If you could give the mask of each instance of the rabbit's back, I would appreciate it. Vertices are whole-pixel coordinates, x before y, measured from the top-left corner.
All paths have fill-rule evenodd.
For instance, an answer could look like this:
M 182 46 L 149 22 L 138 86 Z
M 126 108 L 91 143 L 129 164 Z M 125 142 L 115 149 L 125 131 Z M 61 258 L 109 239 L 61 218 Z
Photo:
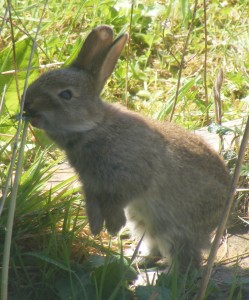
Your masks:
M 183 213 L 192 219 L 191 211 L 199 209 L 199 214 L 203 215 L 224 205 L 224 195 L 230 180 L 226 167 L 218 155 L 199 137 L 169 122 L 162 123 L 148 120 L 135 113 L 131 113 L 125 109 L 120 109 L 106 104 L 106 112 L 102 123 L 91 132 L 77 135 L 75 146 L 70 145 L 66 150 L 70 160 L 80 175 L 86 187 L 99 189 L 99 193 L 104 191 L 108 193 L 123 194 L 126 202 L 148 190 L 155 189 L 160 196 L 161 202 L 166 201 L 168 209 L 172 204 L 172 210 L 179 211 L 179 215 Z

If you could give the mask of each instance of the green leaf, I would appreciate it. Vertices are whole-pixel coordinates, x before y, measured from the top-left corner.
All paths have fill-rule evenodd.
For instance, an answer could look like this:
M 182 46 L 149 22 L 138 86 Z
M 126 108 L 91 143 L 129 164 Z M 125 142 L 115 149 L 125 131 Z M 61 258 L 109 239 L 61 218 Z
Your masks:
M 107 263 L 104 265 L 99 267 L 93 271 L 91 277 L 93 282 L 95 282 L 99 290 L 99 293 L 102 297 L 102 299 L 108 299 L 114 292 L 118 293 L 120 291 L 116 288 L 121 288 L 125 286 L 125 281 L 135 280 L 136 276 L 134 270 L 120 261 L 113 261 L 115 262 Z
M 222 136 L 231 133 L 229 132 L 234 132 L 234 130 L 233 129 L 217 124 L 213 123 L 208 126 L 208 131 L 211 133 L 215 133 Z
M 181 8 L 183 17 L 184 23 L 185 28 L 187 28 L 188 23 L 189 19 L 189 5 L 188 0 L 181 0 Z
M 72 299 L 79 300 L 83 300 L 81 299 L 88 300 L 92 300 L 96 299 L 96 293 L 94 285 L 91 283 L 90 278 L 90 274 L 83 269 L 81 269 L 74 272 L 74 277 L 66 276 L 62 277 L 64 278 L 59 278 L 56 280 L 55 287 L 58 292 L 59 296 L 59 299 L 64 300 Z
M 26 75 L 26 71 L 28 66 L 32 48 L 33 42 L 31 38 L 26 38 L 15 43 L 15 48 L 16 66 L 18 71 L 17 74 L 18 84 L 21 94 L 23 88 Z M 16 86 L 15 78 L 15 74 L 13 72 L 10 74 L 1 74 L 0 87 L 0 93 L 3 93 L 4 86 L 7 85 L 6 99 L 5 104 L 7 109 L 11 114 L 15 114 L 18 110 L 19 105 L 18 100 Z M 15 68 L 14 61 L 13 51 L 11 45 L 0 52 L 0 72 L 11 72 Z M 31 67 L 38 66 L 38 59 L 37 52 L 35 51 L 32 62 Z M 37 77 L 39 73 L 37 69 L 30 72 L 29 81 Z
M 37 252 L 28 252 L 23 254 L 26 255 L 30 256 L 35 257 L 52 265 L 56 266 L 58 268 L 68 272 L 73 272 L 73 271 L 61 262 L 60 262 L 45 255 L 41 253 Z
M 169 289 L 164 287 L 150 286 L 138 286 L 135 291 L 138 300 L 145 300 L 149 299 L 158 300 L 172 300 L 172 298 L 171 293 Z
M 166 100 L 165 104 L 164 104 L 162 109 L 158 112 L 153 115 L 153 118 L 160 120 L 164 120 L 169 114 L 171 111 L 172 110 L 175 99 L 175 90 L 174 90 L 170 98 Z M 177 98 L 178 103 L 182 98 L 186 96 L 187 92 L 195 85 L 200 78 L 199 76 L 196 77 L 191 79 L 186 82 L 180 89 L 178 95 L 178 100 Z

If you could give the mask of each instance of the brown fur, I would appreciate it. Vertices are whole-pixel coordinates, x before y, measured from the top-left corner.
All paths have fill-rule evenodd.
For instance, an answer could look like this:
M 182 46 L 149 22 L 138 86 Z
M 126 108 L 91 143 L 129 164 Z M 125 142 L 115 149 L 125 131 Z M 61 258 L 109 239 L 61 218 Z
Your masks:
M 25 110 L 33 125 L 44 130 L 65 151 L 70 162 L 80 176 L 84 189 L 87 213 L 92 233 L 97 235 L 104 225 L 111 234 L 117 233 L 127 220 L 133 234 L 139 239 L 145 232 L 144 241 L 150 252 L 159 251 L 164 256 L 180 250 L 179 259 L 180 269 L 184 270 L 191 261 L 194 267 L 200 267 L 201 250 L 208 245 L 209 235 L 216 227 L 222 212 L 227 194 L 230 179 L 226 167 L 218 155 L 199 137 L 173 124 L 166 122 L 161 123 L 147 119 L 138 114 L 117 106 L 104 103 L 98 96 L 106 80 L 110 76 L 127 39 L 127 35 L 123 34 L 113 42 L 111 28 L 106 26 L 99 26 L 92 31 L 86 40 L 78 57 L 70 67 L 46 73 L 28 87 L 25 102 Z

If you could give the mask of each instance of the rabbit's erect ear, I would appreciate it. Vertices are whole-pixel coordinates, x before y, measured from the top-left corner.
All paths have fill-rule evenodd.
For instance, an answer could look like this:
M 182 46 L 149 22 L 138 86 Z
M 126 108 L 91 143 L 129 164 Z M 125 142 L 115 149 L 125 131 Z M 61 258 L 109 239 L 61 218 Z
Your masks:
M 103 56 L 102 58 L 102 62 L 99 69 L 97 79 L 99 92 L 102 89 L 106 81 L 111 74 L 123 49 L 128 39 L 128 34 L 124 33 L 115 40 L 106 52 Z
M 122 51 L 122 50 L 125 45 L 128 38 L 128 34 L 124 34 L 119 37 L 113 42 L 113 33 L 112 29 L 108 26 L 98 26 L 92 31 L 86 39 L 78 56 L 71 66 L 89 71 L 94 77 L 96 81 L 96 89 L 99 93 L 102 89 L 106 80 L 111 74 Z
M 101 25 L 103 26 L 99 26 L 92 30 L 92 31 L 87 37 L 76 59 L 72 64 L 71 67 L 76 67 L 81 69 L 85 69 L 90 71 L 93 65 L 93 62 L 98 55 L 105 49 L 111 45 L 113 41 L 113 31 L 110 26 Z

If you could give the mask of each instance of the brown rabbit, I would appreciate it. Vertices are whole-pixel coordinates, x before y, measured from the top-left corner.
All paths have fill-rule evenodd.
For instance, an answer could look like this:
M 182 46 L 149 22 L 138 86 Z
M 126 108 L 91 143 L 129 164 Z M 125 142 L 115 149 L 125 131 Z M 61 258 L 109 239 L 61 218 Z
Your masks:
M 76 60 L 68 68 L 47 72 L 30 85 L 27 91 L 24 109 L 33 126 L 43 129 L 66 153 L 71 164 L 78 173 L 83 184 L 87 213 L 92 233 L 96 236 L 101 230 L 104 223 L 109 233 L 116 234 L 127 222 L 134 236 L 139 239 L 144 234 L 144 242 L 150 252 L 159 251 L 162 256 L 179 252 L 179 265 L 181 270 L 185 270 L 191 261 L 193 267 L 200 268 L 201 250 L 209 244 L 209 235 L 217 225 L 224 206 L 230 180 L 228 172 L 222 160 L 201 138 L 173 124 L 166 122 L 162 123 L 147 119 L 138 114 L 117 106 L 104 103 L 100 98 L 101 91 L 107 79 L 111 74 L 128 38 L 128 34 L 123 34 L 113 41 L 113 30 L 107 26 L 98 26 L 89 34 Z

